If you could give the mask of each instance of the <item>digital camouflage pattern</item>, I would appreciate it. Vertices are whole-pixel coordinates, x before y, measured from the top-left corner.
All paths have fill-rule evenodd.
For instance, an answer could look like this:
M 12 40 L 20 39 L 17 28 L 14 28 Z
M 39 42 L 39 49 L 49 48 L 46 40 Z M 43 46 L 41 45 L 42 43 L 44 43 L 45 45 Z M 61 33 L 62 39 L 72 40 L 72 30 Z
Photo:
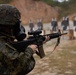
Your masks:
M 7 4 L 0 4 L 0 24 L 5 25 L 15 25 L 20 19 L 21 18 L 19 10 L 15 7 L 11 5 Z
M 22 52 L 20 53 L 7 42 L 4 41 L 6 40 L 3 40 L 0 36 L 0 75 L 25 75 L 33 69 L 35 65 L 35 61 L 33 57 L 33 53 L 32 49 L 28 47 L 25 51 L 26 52 Z

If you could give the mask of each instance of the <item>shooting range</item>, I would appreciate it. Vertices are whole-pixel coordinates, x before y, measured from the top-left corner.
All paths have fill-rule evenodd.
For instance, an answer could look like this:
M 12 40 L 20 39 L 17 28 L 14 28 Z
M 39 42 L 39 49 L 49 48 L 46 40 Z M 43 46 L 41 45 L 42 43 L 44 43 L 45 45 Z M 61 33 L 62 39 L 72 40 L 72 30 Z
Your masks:
M 21 16 L 16 14 L 12 15 L 11 14 L 13 14 L 13 12 L 10 13 L 11 12 L 7 13 L 7 11 L 4 10 L 4 11 L 2 10 L 2 8 L 0 8 L 1 11 L 3 11 L 3 12 L 0 12 L 1 15 L 0 16 L 1 19 L 0 21 L 3 24 L 5 19 L 5 15 L 10 15 L 12 17 L 14 16 L 15 17 L 15 19 L 11 18 L 9 16 L 10 20 L 8 20 L 8 17 L 6 17 L 6 20 L 5 23 L 10 22 L 12 23 L 12 21 L 10 21 L 10 20 L 13 20 L 14 21 L 16 19 L 16 16 L 20 18 L 17 18 L 17 20 L 20 19 L 20 21 L 19 21 L 21 24 L 18 24 L 19 26 L 22 25 L 25 28 L 25 32 L 24 33 L 26 33 L 26 38 L 21 41 L 21 40 L 18 41 L 17 39 L 16 41 L 13 42 L 15 43 L 13 47 L 11 45 L 10 46 L 8 45 L 9 44 L 11 43 L 11 41 L 10 42 L 8 42 L 9 39 L 6 40 L 6 38 L 3 38 L 1 41 L 1 42 L 3 42 L 2 45 L 1 45 L 1 43 L 0 43 L 0 46 L 3 46 L 4 48 L 7 47 L 7 49 L 5 49 L 6 51 L 5 51 L 5 55 L 3 56 L 3 54 L 2 53 L 0 54 L 0 75 L 17 75 L 16 72 L 17 72 L 17 70 L 20 71 L 20 70 L 23 72 L 23 71 L 25 71 L 25 70 L 23 70 L 23 68 L 27 67 L 28 69 L 30 69 L 30 67 L 27 67 L 27 66 L 23 65 L 21 63 L 27 64 L 22 61 L 22 59 L 24 59 L 24 62 L 26 59 L 23 58 L 23 55 L 25 57 L 24 54 L 26 54 L 28 59 L 28 56 L 30 56 L 31 59 L 31 56 L 33 56 L 35 60 L 35 66 L 32 71 L 29 72 L 27 75 L 76 75 L 76 0 L 0 0 L 0 3 L 2 5 L 2 4 L 9 4 L 15 6 L 18 9 L 21 15 Z M 15 61 L 16 61 L 16 63 L 14 63 L 13 62 L 10 64 L 11 61 L 13 61 L 8 59 L 9 62 L 6 61 L 5 59 L 7 59 L 8 57 L 5 58 L 5 59 L 4 58 L 6 56 L 6 54 L 9 55 L 7 54 L 7 50 L 9 46 L 9 49 L 12 49 L 11 51 L 8 50 L 10 54 L 10 57 L 12 57 L 11 52 L 13 51 L 13 48 L 15 45 L 17 45 L 15 48 L 17 47 L 19 51 L 20 50 L 21 53 L 20 55 L 18 54 L 20 56 L 22 57 L 22 59 L 20 59 L 21 60 L 19 64 L 20 66 L 16 66 L 19 65 L 17 64 L 19 60 L 17 59 Z M 27 43 L 25 41 L 27 41 L 30 36 L 31 38 L 34 37 L 33 39 L 35 39 L 33 42 L 34 42 L 35 45 L 37 45 L 37 48 L 36 51 L 42 50 L 40 52 L 41 52 L 41 55 L 43 55 L 43 56 L 41 56 L 41 59 L 39 55 L 37 55 L 36 53 L 33 53 L 32 51 L 30 53 L 28 49 L 26 52 L 29 52 L 29 53 L 27 53 L 27 54 L 25 53 L 26 48 L 25 48 L 25 45 L 28 47 L 29 45 L 27 45 Z M 46 43 L 45 42 L 46 40 L 41 37 L 45 37 L 46 35 L 51 35 L 52 36 L 52 38 L 50 37 L 51 39 L 47 41 Z M 9 66 L 9 68 L 8 68 L 8 65 L 6 65 L 6 63 L 4 63 L 4 59 L 9 65 L 12 65 L 13 64 L 15 66 L 11 67 Z M 33 44 L 31 40 L 29 40 L 28 44 L 30 43 L 30 44 Z M 41 31 L 41 33 L 35 33 L 35 31 Z M 8 73 L 8 69 L 10 69 L 10 74 L 5 74 Z M 4 72 L 4 74 L 1 74 L 1 71 L 2 71 L 2 73 L 3 73 L 4 70 L 7 70 Z M 3 40 L 7 41 L 7 43 L 4 43 Z M 31 34 L 28 34 L 30 32 L 31 33 L 33 32 L 32 36 Z M 0 51 L 2 50 L 2 47 L 0 47 L 1 48 Z M 44 52 L 44 54 L 42 54 L 42 51 Z M 18 74 L 18 75 L 23 75 L 23 74 Z M 6 45 L 6 46 L 3 46 L 3 44 Z M 11 70 L 14 74 L 11 73 Z M 1 58 L 1 56 L 3 56 L 3 58 Z M 1 63 L 1 59 L 3 63 Z M 17 69 L 13 69 L 13 68 L 17 68 Z M 18 68 L 20 68 L 20 70 L 18 70 Z M 29 63 L 27 63 L 28 66 L 30 66 L 28 65 Z M 5 15 L 3 13 L 6 13 Z M 5 31 L 8 31 L 8 30 L 5 30 Z M 5 36 L 0 37 L 1 38 Z M 22 48 L 24 51 L 22 51 Z M 6 9 L 7 7 L 5 7 Z M 3 18 L 2 16 L 4 16 Z M 11 30 L 13 32 L 13 30 Z M 35 34 L 34 36 L 33 34 Z M 64 36 L 63 34 L 65 34 Z M 16 49 L 14 49 L 15 51 Z M 2 52 L 4 52 L 4 50 Z M 13 54 L 15 54 L 14 52 Z M 14 59 L 13 57 L 12 59 Z M 30 60 L 28 60 L 30 62 Z M 3 67 L 4 69 L 2 69 Z M 16 71 L 14 72 L 14 70 Z M 5 24 L 8 25 L 8 24 Z M 17 29 L 14 29 L 17 30 Z M 28 54 L 31 53 L 31 54 Z M 30 64 L 30 65 L 33 66 Z

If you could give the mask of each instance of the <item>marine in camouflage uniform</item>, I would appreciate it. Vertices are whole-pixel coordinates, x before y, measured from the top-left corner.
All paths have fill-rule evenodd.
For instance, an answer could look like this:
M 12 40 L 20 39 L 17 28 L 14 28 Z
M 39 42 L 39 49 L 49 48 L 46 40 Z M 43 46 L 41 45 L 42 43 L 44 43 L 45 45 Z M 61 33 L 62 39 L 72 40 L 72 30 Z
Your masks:
M 28 47 L 27 48 L 24 52 L 20 52 L 20 53 L 13 47 L 12 46 L 10 43 L 10 40 L 12 43 L 12 40 L 17 39 L 19 41 L 24 39 L 25 33 L 22 38 L 21 36 L 17 34 L 20 32 L 20 17 L 21 19 L 20 13 L 16 7 L 6 4 L 0 4 L 0 75 L 24 75 L 28 73 L 33 69 L 35 65 L 35 61 L 33 57 L 33 52 L 32 48 Z M 10 37 L 5 36 L 4 34 L 3 36 L 3 33 L 8 35 L 9 36 L 10 36 Z M 18 39 L 19 38 L 19 36 L 21 39 Z M 12 37 L 13 38 L 9 38 L 11 37 Z

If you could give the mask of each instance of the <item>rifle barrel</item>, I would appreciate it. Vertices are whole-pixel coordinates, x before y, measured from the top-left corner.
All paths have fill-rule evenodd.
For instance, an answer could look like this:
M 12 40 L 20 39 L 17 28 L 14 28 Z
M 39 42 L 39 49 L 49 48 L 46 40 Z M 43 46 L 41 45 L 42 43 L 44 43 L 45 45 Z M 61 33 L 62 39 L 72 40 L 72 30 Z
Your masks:
M 66 34 L 68 33 L 62 33 L 61 36 Z
M 63 34 L 59 33 L 54 33 L 50 34 L 43 35 L 45 36 L 49 36 L 51 40 L 52 39 L 53 39 L 63 35 L 66 35 L 68 33 L 61 33 Z

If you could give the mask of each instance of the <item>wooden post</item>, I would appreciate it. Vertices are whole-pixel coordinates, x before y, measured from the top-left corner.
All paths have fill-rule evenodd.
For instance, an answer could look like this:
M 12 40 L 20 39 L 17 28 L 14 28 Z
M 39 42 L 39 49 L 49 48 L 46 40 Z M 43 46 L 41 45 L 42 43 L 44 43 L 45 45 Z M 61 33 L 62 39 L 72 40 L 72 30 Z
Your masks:
M 74 38 L 74 33 L 73 29 L 69 29 L 68 36 L 69 36 L 69 40 L 73 40 Z

